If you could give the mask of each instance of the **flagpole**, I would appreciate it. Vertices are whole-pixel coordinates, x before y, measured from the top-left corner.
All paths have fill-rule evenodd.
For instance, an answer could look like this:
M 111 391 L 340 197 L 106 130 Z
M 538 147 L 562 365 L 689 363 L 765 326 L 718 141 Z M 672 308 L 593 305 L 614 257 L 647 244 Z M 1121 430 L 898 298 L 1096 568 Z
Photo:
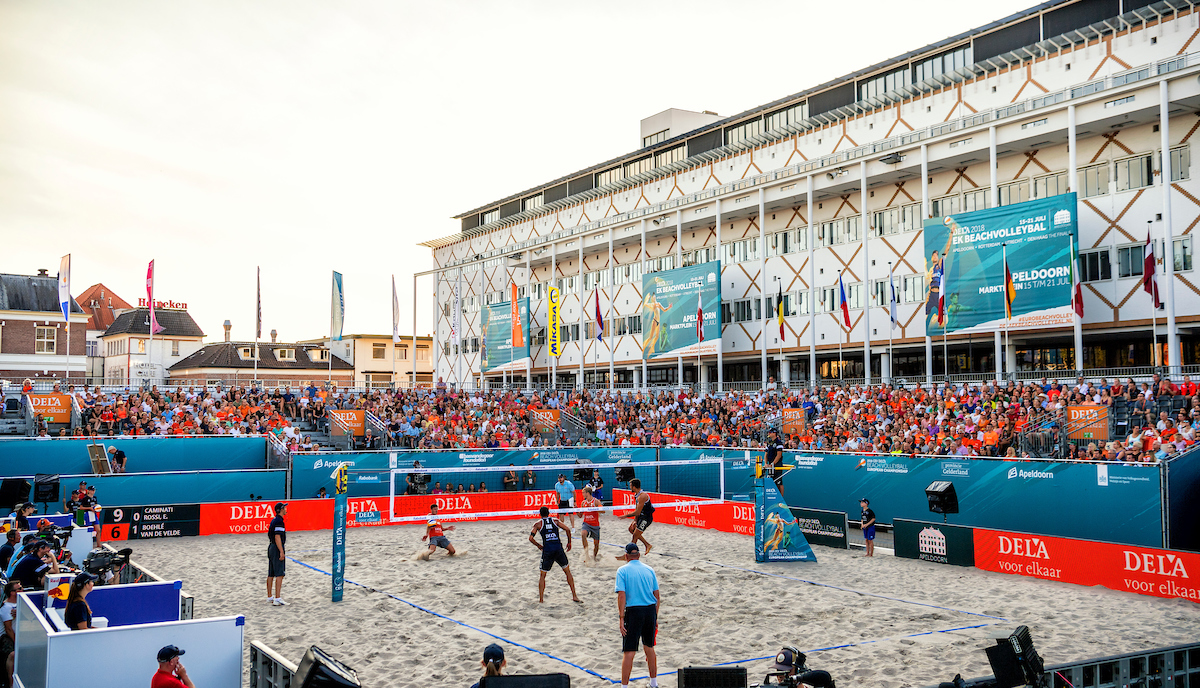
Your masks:
M 256 318 L 255 333 L 256 331 L 254 354 L 254 388 L 257 388 L 257 379 L 258 364 L 260 356 L 259 351 L 259 340 L 261 336 L 261 266 L 256 266 Z
M 889 307 L 888 307 L 890 319 L 889 326 L 889 346 L 888 351 L 889 355 L 888 376 L 888 382 L 892 383 L 894 376 L 894 355 L 893 351 L 894 341 L 894 328 L 897 316 L 895 312 L 896 304 L 894 297 L 893 269 L 892 262 L 889 261 L 889 278 L 888 287 Z
M 1151 334 L 1152 358 L 1152 366 L 1158 367 L 1160 365 L 1159 360 L 1159 350 L 1157 346 L 1157 318 L 1156 314 L 1158 302 L 1157 296 L 1156 273 L 1149 276 L 1151 288 L 1150 290 L 1151 300 L 1152 325 Z M 1147 220 L 1147 244 L 1153 252 L 1151 231 L 1152 229 L 1152 220 Z M 1147 279 L 1147 275 L 1143 275 L 1143 280 Z M 1151 264 L 1156 264 L 1156 261 Z
M 844 365 L 842 349 L 842 343 L 843 335 L 839 335 L 838 343 L 839 349 L 839 383 L 841 383 L 844 377 Z M 842 270 L 839 270 L 838 295 L 839 302 L 843 298 L 842 291 Z M 843 329 L 844 334 L 845 330 L 842 326 L 841 322 L 839 320 L 839 329 Z M 840 302 L 837 306 L 841 307 Z
M 147 352 L 149 373 L 154 374 L 152 354 L 155 319 L 153 316 L 154 308 L 153 281 L 151 282 L 148 295 L 149 299 L 149 314 L 150 314 L 148 327 L 149 335 L 149 342 Z M 151 265 L 152 267 L 154 262 L 152 259 Z M 153 274 L 151 274 L 151 280 L 153 279 Z
M 1011 326 L 1011 308 L 1009 300 L 1009 270 L 1007 262 L 1007 254 L 1006 243 L 1002 243 L 1003 267 L 1004 271 L 1003 278 L 1004 283 L 1003 294 L 1005 301 L 1005 312 L 1006 316 L 1004 330 L 1005 339 L 1004 354 L 1001 359 L 997 363 L 998 379 L 998 384 L 1004 375 L 1004 363 L 1011 340 L 1010 330 Z

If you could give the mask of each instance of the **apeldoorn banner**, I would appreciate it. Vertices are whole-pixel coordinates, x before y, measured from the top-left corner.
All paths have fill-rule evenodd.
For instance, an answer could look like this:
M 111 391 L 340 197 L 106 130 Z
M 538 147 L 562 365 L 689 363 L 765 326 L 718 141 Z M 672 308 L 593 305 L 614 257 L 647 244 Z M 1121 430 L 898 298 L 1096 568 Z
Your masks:
M 970 567 L 975 565 L 973 529 L 969 527 L 899 519 L 894 519 L 893 524 L 893 537 L 896 556 L 944 564 Z
M 508 302 L 490 304 L 484 307 L 482 328 L 484 335 L 480 350 L 483 372 L 524 370 L 525 365 L 530 359 L 529 334 L 529 298 L 523 298 L 518 300 L 516 309 L 524 336 L 523 345 L 514 347 L 513 342 L 512 303 Z
M 652 360 L 718 353 L 721 345 L 721 328 L 720 321 L 721 289 L 720 284 L 721 266 L 719 260 L 693 266 L 643 275 L 642 331 L 643 335 L 643 359 Z M 703 343 L 697 337 L 697 314 L 703 312 Z
M 1016 291 L 1012 319 L 1006 323 L 1011 330 L 1071 326 L 1074 315 L 1071 305 L 1071 241 L 1077 237 L 1077 201 L 1074 193 L 926 220 L 923 235 L 927 294 L 925 317 L 927 335 L 938 336 L 947 332 L 992 332 L 1006 328 L 1004 252 Z M 939 317 L 938 300 L 945 291 L 944 321 Z
M 974 558 L 976 567 L 984 570 L 1021 575 L 1088 586 L 1100 585 L 1112 589 L 1165 598 L 1177 597 L 1200 602 L 1200 553 L 1187 552 L 1109 543 L 996 531 L 976 528 L 974 532 Z

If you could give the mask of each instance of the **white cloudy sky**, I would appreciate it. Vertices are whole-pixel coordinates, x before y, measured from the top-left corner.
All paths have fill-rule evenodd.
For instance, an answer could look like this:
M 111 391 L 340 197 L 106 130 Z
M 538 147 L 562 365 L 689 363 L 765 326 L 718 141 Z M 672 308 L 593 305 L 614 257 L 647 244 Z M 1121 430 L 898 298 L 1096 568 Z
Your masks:
M 253 338 L 255 265 L 263 266 L 264 333 L 275 327 L 286 342 L 328 333 L 330 270 L 345 274 L 346 333 L 391 332 L 390 275 L 395 273 L 401 302 L 401 332 L 412 331 L 412 273 L 430 267 L 429 252 L 415 243 L 458 231 L 457 214 L 637 148 L 639 119 L 671 107 L 733 114 L 1027 8 L 1032 0 L 956 3 L 864 0 L 849 7 L 809 2 L 628 1 L 548 2 L 237 0 L 4 0 L 0 5 L 0 273 L 34 274 L 39 267 L 55 272 L 62 253 L 72 252 L 74 292 L 101 281 L 131 302 L 144 295 L 145 264 L 156 258 L 158 298 L 184 301 L 209 338 L 220 339 L 222 320 L 231 319 L 235 339 Z M 419 292 L 418 333 L 430 332 L 430 285 L 426 278 Z

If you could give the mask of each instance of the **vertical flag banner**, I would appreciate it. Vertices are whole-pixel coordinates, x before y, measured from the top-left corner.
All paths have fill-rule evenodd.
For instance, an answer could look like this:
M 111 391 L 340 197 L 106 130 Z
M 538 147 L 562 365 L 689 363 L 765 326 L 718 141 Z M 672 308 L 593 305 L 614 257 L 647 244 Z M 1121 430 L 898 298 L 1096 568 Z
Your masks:
M 1084 315 L 1084 308 L 1081 287 L 1081 279 L 1079 273 L 1079 258 L 1076 246 L 1076 242 L 1072 239 L 1071 246 L 1071 271 L 1072 293 L 1072 306 L 1078 317 L 1082 319 Z
M 995 332 L 1010 326 L 1018 330 L 1070 326 L 1075 321 L 1072 306 L 1072 241 L 1077 241 L 1077 194 L 1068 194 L 926 220 L 923 235 L 926 277 L 926 335 L 939 336 L 947 332 Z M 1016 296 L 1011 299 L 1011 318 L 1006 318 L 1006 290 L 1005 253 Z M 1021 298 L 1022 294 L 1035 294 L 1037 298 Z
M 63 256 L 60 262 L 60 267 L 58 275 L 58 294 L 61 311 L 65 322 L 69 322 L 70 306 L 71 301 L 70 286 L 70 254 Z
M 150 330 L 151 334 L 157 334 L 162 332 L 164 328 L 158 325 L 155 314 L 154 295 L 154 260 L 151 260 L 148 266 L 146 281 L 147 297 L 149 306 Z
M 348 479 L 347 463 L 341 463 L 335 472 L 335 492 L 332 555 L 332 583 L 331 598 L 333 602 L 340 602 L 343 598 L 344 588 L 345 550 L 347 526 L 348 500 L 347 495 Z
M 839 301 L 845 324 L 848 327 L 852 327 L 849 312 L 846 294 L 842 275 L 839 271 L 838 283 L 839 291 Z
M 785 318 L 783 303 L 782 287 L 780 283 L 777 297 L 776 306 L 776 310 L 779 329 L 779 335 L 781 344 L 784 342 Z
M 399 307 L 394 275 L 392 275 L 392 340 L 394 344 L 400 343 L 399 328 Z
M 696 324 L 697 342 L 701 344 L 704 340 L 704 335 L 703 300 L 702 295 L 698 290 L 697 299 L 697 309 Z
M 339 272 L 333 271 L 332 276 L 331 324 L 330 331 L 330 335 L 331 341 L 341 341 L 342 337 L 344 314 L 344 294 L 342 276 Z
M 889 311 L 891 323 L 891 328 L 894 329 L 898 326 L 898 308 L 899 300 L 896 292 L 892 270 L 889 264 L 888 293 L 889 291 Z
M 560 330 L 561 326 L 561 295 L 558 287 L 550 287 L 548 291 L 548 330 L 549 356 L 556 357 L 561 355 L 563 349 Z
M 515 310 L 518 314 L 517 325 L 512 324 L 511 315 L 514 310 L 511 304 L 507 302 L 485 305 L 481 315 L 481 327 L 483 334 L 480 350 L 482 372 L 524 370 L 525 363 L 530 359 L 530 352 L 528 332 L 529 326 L 529 298 L 523 298 L 518 300 Z M 513 333 L 516 327 L 521 327 L 523 344 L 519 346 L 513 344 Z
M 594 290 L 595 298 L 595 337 L 597 340 L 601 339 L 603 335 L 604 325 L 599 298 L 599 289 Z
M 757 562 L 780 561 L 816 561 L 815 554 L 799 526 L 798 518 L 794 516 L 777 489 L 771 478 L 755 478 L 755 557 Z
M 259 265 L 256 269 L 256 340 L 260 339 L 262 335 L 262 319 L 261 296 L 261 268 Z
M 1156 262 L 1154 254 L 1154 246 L 1148 229 L 1147 240 L 1145 245 L 1143 273 L 1143 289 L 1152 296 L 1153 307 L 1156 309 L 1160 308 L 1162 304 L 1159 293 L 1156 275 Z
M 721 327 L 720 320 L 721 288 L 720 284 L 721 264 L 719 260 L 703 264 L 643 275 L 642 334 L 644 360 L 674 359 L 679 356 L 713 355 L 719 352 L 721 345 Z M 696 311 L 692 310 L 691 296 L 698 294 L 700 304 Z M 703 338 L 697 335 L 697 327 L 703 327 Z
M 514 281 L 511 285 L 510 307 L 511 339 L 512 347 L 519 349 L 525 347 L 524 329 L 528 324 L 523 325 L 519 310 L 521 299 L 518 298 L 518 288 Z M 527 308 L 528 302 L 526 299 L 525 303 Z
M 1011 271 L 1006 260 L 1005 261 L 1004 269 L 1005 275 L 1005 284 L 1004 288 L 1005 306 L 1005 316 L 1006 320 L 1011 319 L 1013 315 L 1013 307 L 1015 303 L 1017 294 Z
M 461 278 L 462 274 L 460 268 L 457 279 L 454 284 L 453 291 L 451 326 L 450 340 L 456 347 L 460 345 L 461 321 Z

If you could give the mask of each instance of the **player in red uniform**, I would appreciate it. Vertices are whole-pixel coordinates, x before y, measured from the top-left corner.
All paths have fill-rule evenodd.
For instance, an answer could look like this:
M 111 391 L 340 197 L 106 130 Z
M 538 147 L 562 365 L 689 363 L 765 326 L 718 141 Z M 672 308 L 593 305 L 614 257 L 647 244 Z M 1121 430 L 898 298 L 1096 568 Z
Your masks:
M 585 562 L 588 557 L 588 541 L 589 535 L 593 540 L 593 548 L 592 559 L 597 560 L 600 541 L 600 528 L 599 511 L 587 511 L 582 514 L 583 522 L 581 536 Z M 594 497 L 593 488 L 590 484 L 583 488 L 584 495 L 582 502 L 582 508 L 598 508 L 603 506 L 602 502 Z
M 429 542 L 429 549 L 421 554 L 419 558 L 426 561 L 438 547 L 445 548 L 450 556 L 455 556 L 456 550 L 444 535 L 444 531 L 453 531 L 456 527 L 452 525 L 443 527 L 437 518 L 438 508 L 436 502 L 430 506 L 430 512 L 427 522 L 427 528 L 426 533 L 421 539 Z

